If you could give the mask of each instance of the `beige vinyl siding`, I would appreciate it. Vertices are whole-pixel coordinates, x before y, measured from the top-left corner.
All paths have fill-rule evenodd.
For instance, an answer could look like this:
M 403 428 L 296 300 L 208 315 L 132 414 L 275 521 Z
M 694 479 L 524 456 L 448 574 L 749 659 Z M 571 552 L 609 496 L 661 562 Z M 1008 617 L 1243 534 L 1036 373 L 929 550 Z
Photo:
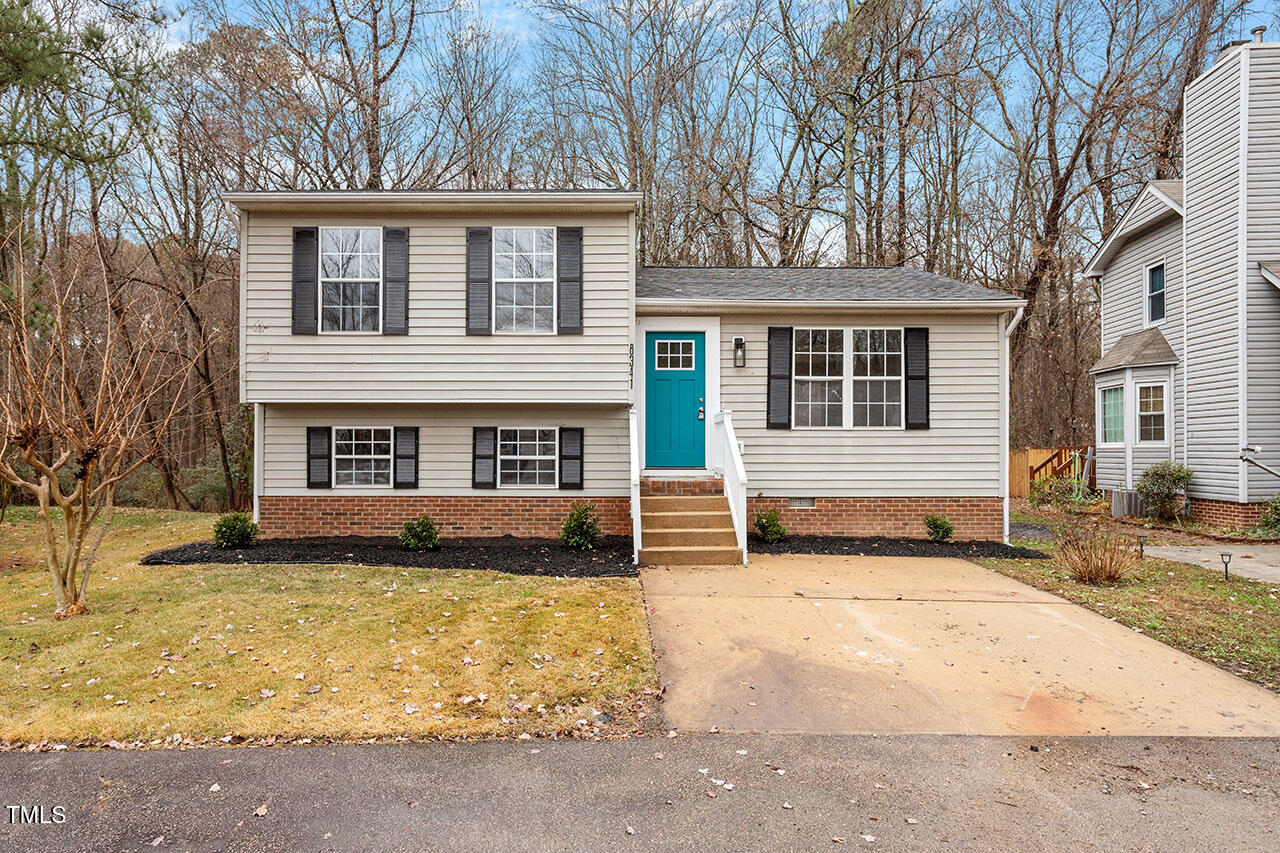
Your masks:
M 628 414 L 625 408 L 594 406 L 471 406 L 270 404 L 265 406 L 263 464 L 265 496 L 300 495 L 518 495 L 577 494 L 546 488 L 475 489 L 471 488 L 472 428 L 476 426 L 579 427 L 584 428 L 584 496 L 629 495 L 629 459 Z M 419 426 L 419 489 L 360 488 L 308 489 L 306 485 L 306 428 L 310 426 Z
M 1254 457 L 1274 468 L 1280 468 L 1280 290 L 1264 279 L 1258 268 L 1258 261 L 1280 262 L 1280 45 L 1273 44 L 1250 48 L 1250 97 L 1247 183 L 1248 187 L 1247 394 L 1247 444 L 1262 446 L 1262 452 Z M 1263 501 L 1280 492 L 1280 480 L 1255 466 L 1245 467 L 1249 501 Z
M 1182 218 L 1173 214 L 1157 226 L 1127 241 L 1108 264 L 1102 278 L 1102 353 L 1106 352 L 1124 335 L 1141 331 L 1144 326 L 1147 267 L 1163 259 L 1165 267 L 1166 319 L 1156 324 L 1180 360 L 1175 370 L 1172 395 L 1177 404 L 1173 409 L 1174 418 L 1169 426 L 1174 436 L 1177 459 L 1182 460 L 1182 436 L 1185 425 L 1181 403 L 1185 378 L 1182 329 L 1183 303 Z M 1158 368 L 1167 379 L 1167 368 Z M 1108 480 L 1107 488 L 1118 486 Z M 1108 457 L 1119 451 L 1107 450 Z M 1135 477 L 1141 475 L 1135 464 Z M 1098 473 L 1102 476 L 1102 464 Z
M 1240 108 L 1240 52 L 1225 58 L 1186 92 L 1184 183 L 1186 219 L 1186 285 L 1189 304 L 1186 331 L 1188 342 L 1184 362 L 1188 370 L 1187 463 L 1195 472 L 1190 494 L 1197 497 L 1233 500 L 1239 499 L 1238 416 L 1240 401 L 1238 371 L 1238 263 Z
M 484 217 L 392 216 L 384 217 L 287 216 L 258 213 L 247 215 L 245 243 L 244 354 L 242 397 L 243 402 L 604 402 L 627 403 L 631 400 L 629 350 L 634 330 L 633 269 L 630 219 L 627 215 L 575 217 Z M 570 226 L 583 226 L 583 335 L 465 335 L 465 235 L 467 226 Z M 343 334 L 291 335 L 292 228 L 308 226 L 408 226 L 410 230 L 409 335 Z
M 731 411 L 739 440 L 744 444 L 744 462 L 749 481 L 749 496 L 997 496 L 1003 494 L 1000 481 L 999 360 L 1002 327 L 997 315 L 933 314 L 872 314 L 834 311 L 823 314 L 788 315 L 781 308 L 775 317 L 722 315 L 721 320 L 721 406 Z M 916 431 L 893 429 L 855 430 L 771 430 L 766 428 L 767 329 L 771 324 L 798 327 L 894 327 L 927 326 L 930 330 L 931 429 Z M 732 339 L 737 335 L 746 339 L 747 363 L 743 369 L 732 366 Z

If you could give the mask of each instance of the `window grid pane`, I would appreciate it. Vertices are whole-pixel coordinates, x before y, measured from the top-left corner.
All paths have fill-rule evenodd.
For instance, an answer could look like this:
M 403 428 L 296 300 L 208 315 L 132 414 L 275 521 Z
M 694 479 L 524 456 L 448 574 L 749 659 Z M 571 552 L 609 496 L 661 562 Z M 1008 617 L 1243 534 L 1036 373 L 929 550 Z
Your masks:
M 853 422 L 854 427 L 877 427 L 900 428 L 902 419 L 903 337 L 900 329 L 855 329 L 852 336 Z
M 334 481 L 336 486 L 387 486 L 391 484 L 392 440 L 391 428 L 336 428 L 334 432 Z
M 527 428 L 505 428 L 499 430 L 498 465 L 500 486 L 547 486 L 554 487 L 557 483 L 557 446 L 555 429 Z
M 844 331 L 840 329 L 797 329 L 794 334 L 794 421 L 796 427 L 842 427 L 843 420 Z
M 553 228 L 494 228 L 494 331 L 517 333 L 554 333 L 555 285 L 555 232 Z
M 1139 386 L 1139 441 L 1148 442 L 1163 442 L 1165 438 L 1165 431 L 1166 423 L 1165 418 L 1164 385 Z
M 695 370 L 695 347 L 693 341 L 679 340 L 657 340 L 655 344 L 655 369 L 662 370 Z
M 1102 443 L 1124 443 L 1124 411 L 1123 388 L 1116 387 L 1103 389 L 1101 393 L 1102 413 Z
M 321 230 L 320 247 L 321 330 L 328 332 L 354 331 L 359 332 L 377 332 L 380 328 L 381 257 L 381 230 L 377 228 L 325 228 Z

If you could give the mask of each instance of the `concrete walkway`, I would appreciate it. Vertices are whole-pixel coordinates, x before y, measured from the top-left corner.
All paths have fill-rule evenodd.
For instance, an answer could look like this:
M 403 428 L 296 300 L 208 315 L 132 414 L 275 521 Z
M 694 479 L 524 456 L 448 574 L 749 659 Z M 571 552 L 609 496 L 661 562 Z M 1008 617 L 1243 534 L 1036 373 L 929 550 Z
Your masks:
M 605 742 L 510 742 L 124 752 L 90 751 L 0 755 L 0 798 L 7 805 L 62 807 L 66 822 L 23 825 L 0 819 L 0 849 L 19 851 L 314 851 L 725 850 L 1213 850 L 1280 850 L 1280 743 L 1253 739 L 1036 739 L 915 736 L 879 737 L 701 735 Z
M 1280 735 L 1280 696 L 1066 601 L 963 560 L 939 559 L 756 555 L 748 568 L 652 568 L 641 573 L 664 693 L 664 714 L 680 729 L 750 732 L 1114 735 Z
M 1158 558 L 1200 565 L 1210 570 L 1221 573 L 1223 567 L 1220 555 L 1224 551 L 1232 554 L 1230 573 L 1268 583 L 1280 585 L 1280 545 L 1256 545 L 1229 543 L 1215 543 L 1210 545 L 1194 546 L 1147 546 L 1144 553 Z

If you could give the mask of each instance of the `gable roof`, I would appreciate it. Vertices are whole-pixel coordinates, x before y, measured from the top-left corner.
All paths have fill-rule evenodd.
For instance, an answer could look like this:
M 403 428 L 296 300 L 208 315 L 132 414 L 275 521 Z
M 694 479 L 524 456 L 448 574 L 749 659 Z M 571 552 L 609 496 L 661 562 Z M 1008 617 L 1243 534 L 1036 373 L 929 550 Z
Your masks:
M 642 267 L 637 270 L 636 295 L 638 304 L 698 305 L 771 304 L 921 304 L 1001 308 L 1022 306 L 1024 301 L 1011 294 L 914 269 L 902 267 Z
M 1093 374 L 1133 367 L 1167 365 L 1179 363 L 1174 351 L 1158 328 L 1149 328 L 1142 331 L 1122 336 L 1100 360 L 1088 371 Z
M 571 215 L 586 213 L 627 213 L 635 211 L 642 194 L 629 191 L 598 189 L 574 190 L 387 190 L 308 190 L 225 192 L 220 195 L 224 203 L 242 211 L 270 213 L 391 213 L 395 214 L 436 213 L 546 213 Z
M 1140 231 L 1174 214 L 1180 217 L 1184 215 L 1183 201 L 1184 195 L 1183 182 L 1179 180 L 1148 181 L 1084 269 L 1084 276 L 1092 278 L 1099 277 L 1107 265 L 1128 239 Z M 1147 215 L 1140 213 L 1152 210 L 1153 206 L 1158 209 L 1158 213 Z

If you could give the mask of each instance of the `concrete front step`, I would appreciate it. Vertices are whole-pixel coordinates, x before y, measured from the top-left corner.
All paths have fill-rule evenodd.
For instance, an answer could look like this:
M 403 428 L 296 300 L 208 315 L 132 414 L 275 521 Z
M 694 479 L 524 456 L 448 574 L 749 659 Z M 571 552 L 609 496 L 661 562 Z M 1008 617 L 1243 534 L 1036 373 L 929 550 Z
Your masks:
M 736 534 L 731 525 L 720 527 L 668 529 L 651 529 L 643 531 L 642 544 L 646 547 L 664 547 L 713 546 L 736 547 Z
M 732 527 L 731 516 L 727 509 L 715 511 L 674 511 L 652 512 L 641 510 L 642 533 L 646 534 L 655 530 L 675 530 Z
M 642 547 L 639 553 L 639 562 L 644 565 L 742 565 L 742 553 L 736 547 L 712 546 L 695 546 L 649 547 Z
M 719 511 L 728 513 L 728 505 L 727 498 L 722 494 L 720 495 L 690 496 L 650 496 L 641 498 L 641 513 L 660 512 Z

